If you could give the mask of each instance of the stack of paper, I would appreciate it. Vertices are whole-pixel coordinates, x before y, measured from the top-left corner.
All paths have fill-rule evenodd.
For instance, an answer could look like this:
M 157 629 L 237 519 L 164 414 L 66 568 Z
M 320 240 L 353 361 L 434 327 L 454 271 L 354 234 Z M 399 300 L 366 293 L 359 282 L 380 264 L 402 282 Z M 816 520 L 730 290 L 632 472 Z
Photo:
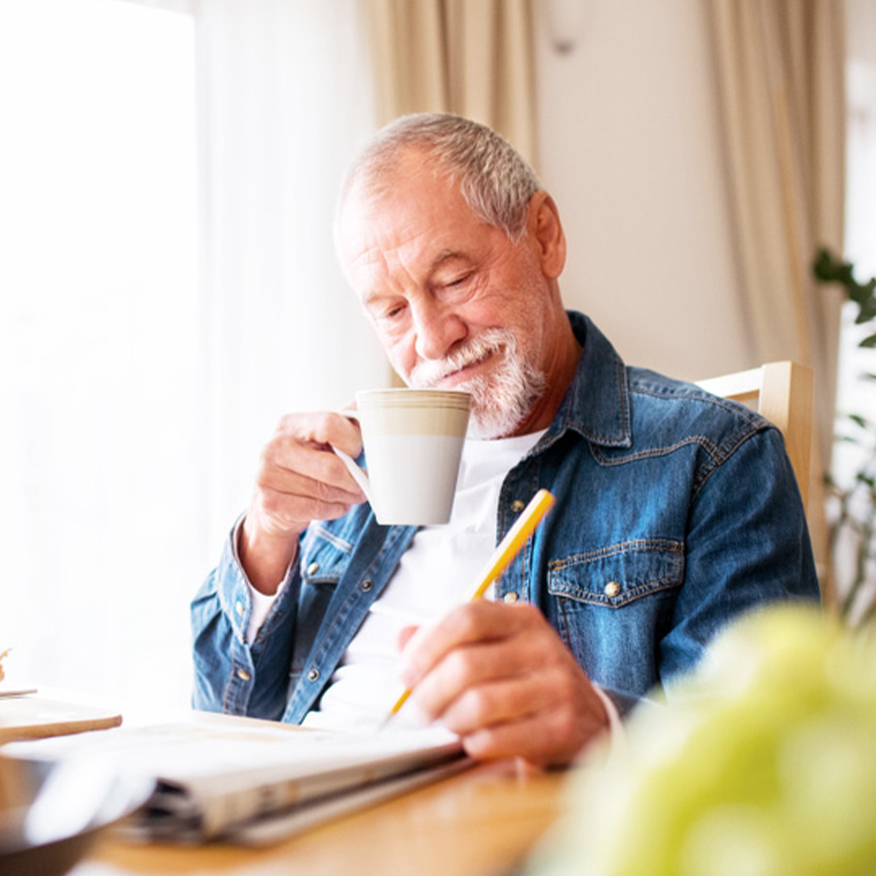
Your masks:
M 442 730 L 432 729 L 362 734 L 310 731 L 267 722 L 232 719 L 226 723 L 213 716 L 201 720 L 97 733 L 31 743 L 14 743 L 4 750 L 15 756 L 42 759 L 81 759 L 130 774 L 148 775 L 156 786 L 146 806 L 130 821 L 129 830 L 138 837 L 195 843 L 218 838 L 247 843 L 269 842 L 360 807 L 393 796 L 470 765 L 457 738 Z

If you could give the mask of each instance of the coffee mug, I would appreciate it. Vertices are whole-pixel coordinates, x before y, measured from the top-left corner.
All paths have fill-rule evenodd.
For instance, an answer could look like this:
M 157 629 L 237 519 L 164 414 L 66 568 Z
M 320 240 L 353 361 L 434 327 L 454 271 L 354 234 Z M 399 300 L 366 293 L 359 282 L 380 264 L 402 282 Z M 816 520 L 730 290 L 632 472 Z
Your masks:
M 379 524 L 432 525 L 447 523 L 451 514 L 462 450 L 469 418 L 471 397 L 468 392 L 406 388 L 391 388 L 356 392 L 357 410 L 339 412 L 358 421 L 361 429 L 367 469 L 367 474 L 346 454 L 334 448 L 366 496 Z

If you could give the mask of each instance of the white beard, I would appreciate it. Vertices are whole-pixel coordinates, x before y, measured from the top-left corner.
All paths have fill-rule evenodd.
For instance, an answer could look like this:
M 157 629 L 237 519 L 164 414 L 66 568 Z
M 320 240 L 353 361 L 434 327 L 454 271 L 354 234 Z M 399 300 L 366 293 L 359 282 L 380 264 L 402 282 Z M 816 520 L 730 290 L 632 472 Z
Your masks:
M 413 368 L 407 381 L 413 388 L 431 388 L 445 376 L 484 359 L 495 352 L 505 358 L 499 369 L 487 375 L 479 375 L 454 387 L 472 394 L 472 412 L 467 437 L 485 440 L 505 437 L 511 434 L 524 419 L 544 392 L 546 385 L 545 375 L 526 361 L 519 351 L 513 333 L 506 329 L 488 329 L 446 359 L 421 363 Z

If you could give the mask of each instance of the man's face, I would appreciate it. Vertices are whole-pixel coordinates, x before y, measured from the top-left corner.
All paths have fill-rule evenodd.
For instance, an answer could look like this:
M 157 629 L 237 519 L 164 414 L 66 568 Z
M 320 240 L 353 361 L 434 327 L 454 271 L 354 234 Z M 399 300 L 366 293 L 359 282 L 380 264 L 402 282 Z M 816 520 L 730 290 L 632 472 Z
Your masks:
M 549 290 L 530 234 L 514 244 L 502 231 L 482 221 L 470 209 L 456 186 L 424 167 L 421 160 L 404 159 L 390 192 L 371 201 L 354 192 L 344 210 L 340 230 L 340 248 L 348 279 L 373 322 L 394 368 L 410 386 L 466 390 L 472 393 L 472 433 L 485 439 L 512 435 L 544 391 Z

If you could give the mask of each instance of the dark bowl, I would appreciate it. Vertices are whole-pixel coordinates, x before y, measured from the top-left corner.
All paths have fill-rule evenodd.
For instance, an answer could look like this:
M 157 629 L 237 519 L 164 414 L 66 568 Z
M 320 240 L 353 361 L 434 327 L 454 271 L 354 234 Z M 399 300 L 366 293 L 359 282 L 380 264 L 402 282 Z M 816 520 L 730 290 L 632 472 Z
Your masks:
M 62 876 L 85 854 L 100 832 L 130 815 L 145 803 L 155 784 L 141 776 L 126 775 L 94 756 L 86 760 L 81 757 L 50 762 L 14 758 L 4 759 L 3 766 L 14 772 L 15 805 L 0 812 L 0 873 L 4 876 Z

